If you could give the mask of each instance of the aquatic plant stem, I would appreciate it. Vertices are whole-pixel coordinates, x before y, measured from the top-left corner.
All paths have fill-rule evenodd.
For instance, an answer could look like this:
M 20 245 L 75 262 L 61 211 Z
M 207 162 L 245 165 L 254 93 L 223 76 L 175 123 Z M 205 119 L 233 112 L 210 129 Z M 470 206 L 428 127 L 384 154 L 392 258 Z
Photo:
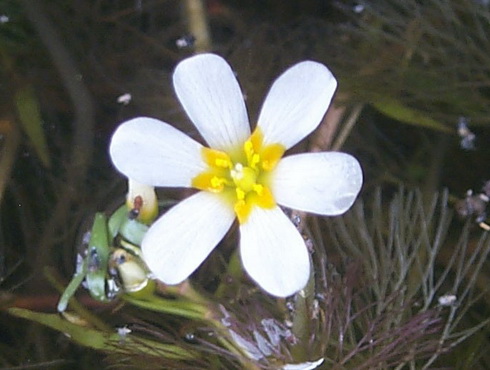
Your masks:
M 227 271 L 222 275 L 224 275 L 218 287 L 215 292 L 214 297 L 222 298 L 225 294 L 230 285 L 236 285 L 236 283 L 240 281 L 244 273 L 240 258 L 238 249 L 236 249 L 231 256 L 227 266 Z
M 94 315 L 76 300 L 75 297 L 71 297 L 69 301 L 69 307 L 75 311 L 77 315 L 78 315 L 89 323 L 95 328 L 104 332 L 111 332 L 112 328 L 107 324 Z M 44 269 L 44 273 L 46 278 L 59 293 L 63 293 L 65 287 L 58 281 L 56 277 L 56 273 L 54 269 L 46 267 Z
M 212 45 L 209 27 L 207 19 L 206 11 L 204 2 L 201 0 L 184 0 L 185 10 L 185 15 L 187 22 L 188 29 L 191 35 L 195 37 L 195 44 L 194 46 L 196 53 L 200 53 L 210 51 Z
M 136 299 L 130 295 L 124 295 L 122 298 L 126 301 L 138 307 L 149 310 L 184 317 L 192 320 L 201 321 L 209 325 L 216 330 L 218 335 L 216 337 L 218 341 L 224 348 L 237 356 L 245 369 L 258 369 L 246 355 L 243 350 L 232 338 L 229 334 L 229 330 L 220 320 L 220 311 L 217 305 L 213 302 L 207 300 L 192 289 L 192 293 L 187 292 L 187 297 L 195 297 L 199 301 L 185 300 L 172 300 L 153 295 L 144 300 L 140 299 Z M 190 288 L 190 283 L 186 285 Z
M 340 150 L 358 119 L 359 116 L 364 106 L 364 103 L 359 103 L 354 106 L 347 119 L 342 129 L 331 148 L 332 151 L 336 151 Z
M 0 119 L 0 132 L 4 139 L 4 145 L 2 149 L 2 153 L 0 163 L 0 205 L 2 201 L 6 186 L 9 181 L 12 169 L 15 162 L 16 155 L 18 146 L 19 146 L 21 137 L 19 129 L 15 125 L 11 119 Z
M 71 338 L 71 340 L 89 348 L 106 352 L 119 353 L 128 353 L 128 348 L 140 354 L 157 355 L 176 360 L 187 360 L 197 356 L 197 353 L 191 351 L 176 345 L 162 343 L 140 337 L 132 336 L 123 336 L 114 330 L 107 332 L 84 326 L 65 320 L 57 314 L 51 314 L 41 313 L 19 308 L 10 308 L 6 311 L 12 315 L 21 318 L 33 321 L 64 333 Z
M 319 152 L 329 150 L 341 121 L 345 114 L 346 108 L 344 105 L 339 105 L 339 96 L 337 96 L 327 111 L 322 121 L 312 135 L 309 146 L 309 150 L 312 152 Z

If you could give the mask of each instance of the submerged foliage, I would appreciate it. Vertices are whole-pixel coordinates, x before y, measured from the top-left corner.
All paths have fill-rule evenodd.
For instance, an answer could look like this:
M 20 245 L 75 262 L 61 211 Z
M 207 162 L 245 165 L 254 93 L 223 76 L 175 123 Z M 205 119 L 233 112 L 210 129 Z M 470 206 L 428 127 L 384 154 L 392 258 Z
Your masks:
M 355 9 L 346 2 L 337 2 L 349 20 L 340 27 L 346 42 L 336 43 L 335 59 L 339 66 L 339 71 L 345 78 L 344 89 L 348 94 L 352 93 L 352 99 L 367 102 L 389 116 L 412 124 L 442 129 L 447 128 L 453 130 L 460 116 L 469 117 L 474 125 L 489 125 L 489 100 L 488 89 L 490 82 L 490 42 L 488 35 L 490 28 L 490 7 L 483 2 L 472 0 L 449 0 L 422 2 L 416 0 L 398 1 L 360 1 Z M 415 109 L 409 113 L 406 108 Z
M 378 367 L 379 363 L 370 362 L 387 356 L 383 360 L 387 366 L 399 366 L 401 362 L 418 369 L 428 368 L 442 354 L 487 324 L 488 320 L 475 323 L 471 328 L 461 324 L 469 319 L 469 309 L 485 294 L 480 275 L 490 249 L 490 241 L 488 235 L 469 224 L 465 225 L 460 235 L 449 232 L 454 223 L 447 202 L 447 192 L 426 201 L 419 192 L 399 191 L 384 212 L 380 192 L 375 193 L 372 205 L 365 211 L 359 203 L 351 212 L 341 219 L 324 220 L 328 230 L 326 246 L 336 249 L 342 261 L 354 260 L 353 264 L 361 271 L 361 289 L 353 295 L 351 312 L 361 312 L 358 318 L 354 313 L 351 321 L 347 320 L 345 327 L 352 326 L 345 333 L 344 338 L 361 338 L 355 348 L 364 350 L 368 355 L 359 354 L 365 357 L 357 367 Z M 455 301 L 446 302 L 450 295 Z
M 480 276 L 490 250 L 490 236 L 467 223 L 459 234 L 449 232 L 454 224 L 445 193 L 424 202 L 421 193 L 400 190 L 387 205 L 382 202 L 381 192 L 377 192 L 366 206 L 359 202 L 344 216 L 336 218 L 310 218 L 304 230 L 313 249 L 314 278 L 303 292 L 282 302 L 254 288 L 235 290 L 236 282 L 224 290 L 203 288 L 198 280 L 192 280 L 192 284 L 206 292 L 203 297 L 185 293 L 189 288 L 186 284 L 177 291 L 159 290 L 168 297 L 171 293 L 175 298 L 155 298 L 122 297 L 128 303 L 117 315 L 117 324 L 106 322 L 107 327 L 89 328 L 65 320 L 56 315 L 37 314 L 12 308 L 10 314 L 38 321 L 69 335 L 83 345 L 87 334 L 100 340 L 89 345 L 111 354 L 110 362 L 135 368 L 209 368 L 274 368 L 323 358 L 327 367 L 335 369 L 384 369 L 407 366 L 418 369 L 429 368 L 488 323 L 488 319 L 479 320 L 474 308 L 485 292 Z M 477 345 L 465 356 L 476 359 L 480 350 Z M 185 314 L 189 303 L 196 307 L 193 315 Z M 226 275 L 218 274 L 215 279 L 227 281 Z M 217 274 L 215 268 L 205 273 Z M 174 304 L 175 311 L 168 310 Z

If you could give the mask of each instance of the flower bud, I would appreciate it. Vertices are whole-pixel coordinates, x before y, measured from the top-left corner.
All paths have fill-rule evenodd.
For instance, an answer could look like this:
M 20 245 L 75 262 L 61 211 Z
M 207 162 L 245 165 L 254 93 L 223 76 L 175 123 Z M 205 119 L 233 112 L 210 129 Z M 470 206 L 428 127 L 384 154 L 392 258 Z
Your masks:
M 129 177 L 128 184 L 127 205 L 130 210 L 130 216 L 147 225 L 151 223 L 156 217 L 158 213 L 158 204 L 156 194 L 153 186 L 151 186 L 139 183 Z

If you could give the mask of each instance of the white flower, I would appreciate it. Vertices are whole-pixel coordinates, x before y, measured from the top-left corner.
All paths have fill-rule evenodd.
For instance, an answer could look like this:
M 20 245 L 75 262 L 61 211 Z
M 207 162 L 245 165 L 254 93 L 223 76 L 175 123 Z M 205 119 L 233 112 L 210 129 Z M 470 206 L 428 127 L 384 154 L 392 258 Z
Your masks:
M 318 126 L 329 105 L 336 87 L 336 80 L 324 65 L 310 61 L 301 62 L 290 68 L 273 83 L 261 110 L 256 128 L 252 134 L 241 90 L 233 72 L 224 59 L 214 54 L 201 54 L 184 60 L 177 66 L 173 76 L 174 87 L 181 104 L 209 147 L 205 147 L 168 124 L 152 118 L 140 117 L 121 124 L 114 134 L 110 146 L 110 154 L 115 167 L 126 176 L 143 184 L 166 187 L 192 187 L 202 190 L 176 205 L 157 220 L 150 228 L 142 242 L 143 258 L 156 278 L 168 284 L 178 284 L 196 270 L 224 236 L 237 217 L 239 222 L 241 260 L 246 271 L 263 289 L 273 295 L 283 297 L 293 294 L 304 287 L 310 275 L 309 255 L 302 237 L 278 205 L 323 215 L 338 215 L 350 208 L 360 190 L 362 183 L 362 172 L 358 161 L 350 155 L 336 152 L 298 154 L 282 158 L 284 152 L 304 138 Z

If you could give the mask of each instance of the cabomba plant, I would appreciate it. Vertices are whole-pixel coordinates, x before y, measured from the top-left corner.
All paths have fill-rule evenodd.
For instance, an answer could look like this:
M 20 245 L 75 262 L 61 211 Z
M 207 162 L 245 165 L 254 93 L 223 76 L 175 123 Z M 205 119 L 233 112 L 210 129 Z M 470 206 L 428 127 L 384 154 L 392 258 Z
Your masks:
M 314 272 L 313 277 L 302 292 L 285 300 L 275 298 L 249 284 L 232 285 L 225 295 L 219 295 L 220 289 L 204 288 L 199 280 L 191 280 L 193 285 L 204 294 L 199 294 L 186 283 L 177 287 L 159 286 L 157 294 L 145 297 L 123 294 L 120 298 L 128 304 L 119 309 L 116 320 L 103 313 L 93 316 L 72 299 L 68 319 L 52 314 L 44 314 L 17 308 L 9 308 L 11 314 L 39 322 L 67 334 L 77 343 L 106 352 L 110 363 L 137 368 L 266 368 L 305 369 L 320 366 L 331 369 L 424 369 L 446 364 L 450 355 L 455 368 L 472 368 L 486 340 L 473 335 L 490 322 L 484 313 L 479 313 L 473 309 L 482 299 L 487 283 L 480 278 L 490 250 L 490 237 L 469 222 L 457 233 L 451 233 L 451 228 L 462 228 L 453 219 L 447 200 L 447 193 L 437 194 L 427 201 L 419 192 L 409 192 L 401 189 L 387 205 L 378 190 L 366 205 L 359 200 L 346 215 L 333 218 L 309 217 L 304 228 L 304 236 L 311 247 Z M 226 275 L 204 267 L 207 272 L 226 281 Z M 466 349 L 462 343 L 476 337 Z
M 302 62 L 289 69 L 273 83 L 255 127 L 251 133 L 241 93 L 231 69 L 221 57 L 203 53 L 179 64 L 173 78 L 178 97 L 211 150 L 165 123 L 149 118 L 137 118 L 121 124 L 112 138 L 110 153 L 117 168 L 129 178 L 128 202 L 111 215 L 97 214 L 85 250 L 73 279 L 62 295 L 58 308 L 62 315 L 41 313 L 15 307 L 7 308 L 10 314 L 38 322 L 68 335 L 74 342 L 107 353 L 111 363 L 139 368 L 233 368 L 310 369 L 321 367 L 337 369 L 428 368 L 489 322 L 473 316 L 472 308 L 484 294 L 479 274 L 490 251 L 488 234 L 467 224 L 458 238 L 450 234 L 452 212 L 448 209 L 446 192 L 424 201 L 420 193 L 401 191 L 385 206 L 378 191 L 366 207 L 359 200 L 347 214 L 340 216 L 353 204 L 362 183 L 361 167 L 352 156 L 335 152 L 282 155 L 318 125 L 335 90 L 335 80 L 326 67 L 315 62 Z M 158 207 L 153 186 L 196 187 L 199 191 L 172 207 L 162 206 L 163 215 L 156 219 Z M 73 297 L 82 280 L 92 296 L 102 302 L 121 301 L 116 314 L 90 312 Z M 471 360 L 478 357 L 477 345 L 466 352 L 461 366 L 471 366 Z M 320 214 L 316 215 L 291 214 L 284 206 Z M 240 240 L 239 244 L 234 230 L 227 232 L 237 217 Z M 64 289 L 49 275 L 60 291 Z M 327 219 L 320 215 L 337 215 Z
M 384 114 L 401 122 L 453 133 L 460 116 L 468 117 L 473 125 L 489 125 L 489 100 L 488 95 L 490 42 L 487 36 L 490 30 L 490 8 L 487 1 L 469 0 L 448 0 L 421 2 L 416 0 L 398 1 L 379 0 L 375 1 L 359 1 L 358 11 L 354 10 L 351 2 L 341 1 L 337 3 L 347 20 L 334 28 L 336 32 L 342 34 L 346 42 L 327 40 L 326 52 L 334 48 L 335 52 L 325 58 L 337 72 L 344 91 L 352 101 L 368 103 Z

